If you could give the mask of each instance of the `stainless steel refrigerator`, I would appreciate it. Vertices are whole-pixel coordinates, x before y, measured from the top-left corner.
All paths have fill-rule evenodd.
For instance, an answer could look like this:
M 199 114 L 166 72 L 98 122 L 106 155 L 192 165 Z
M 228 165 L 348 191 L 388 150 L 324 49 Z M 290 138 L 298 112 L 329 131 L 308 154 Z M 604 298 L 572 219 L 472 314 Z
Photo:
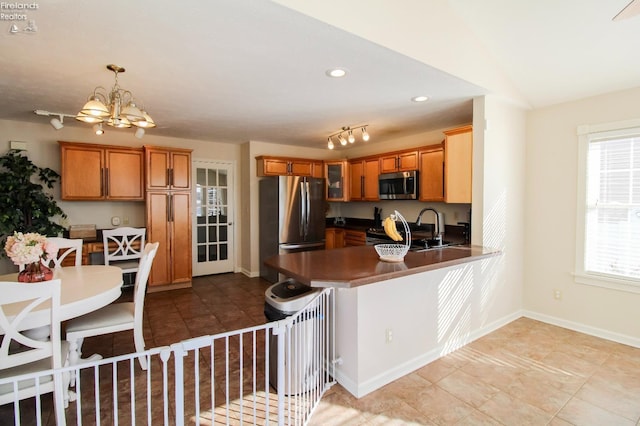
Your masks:
M 259 182 L 260 252 L 260 275 L 271 282 L 277 282 L 279 278 L 277 272 L 264 266 L 263 261 L 273 255 L 303 251 L 324 249 L 325 239 L 325 222 L 326 202 L 324 198 L 325 186 L 325 180 L 321 178 L 316 178 L 296 176 L 265 177 Z

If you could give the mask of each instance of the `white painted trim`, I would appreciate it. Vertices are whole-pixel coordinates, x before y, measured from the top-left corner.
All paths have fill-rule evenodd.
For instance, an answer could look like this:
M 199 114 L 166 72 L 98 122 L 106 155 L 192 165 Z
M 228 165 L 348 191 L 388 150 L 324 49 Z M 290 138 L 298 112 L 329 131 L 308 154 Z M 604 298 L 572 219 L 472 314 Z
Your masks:
M 640 127 L 640 119 L 631 119 L 627 120 L 614 122 L 595 124 L 591 124 L 579 125 L 577 128 L 577 136 L 585 135 L 590 133 L 609 132 L 607 131 L 627 129 L 636 127 Z
M 592 125 L 581 125 L 577 127 L 578 143 L 576 217 L 576 231 L 575 262 L 573 275 L 575 283 L 635 293 L 640 293 L 640 282 L 621 276 L 615 276 L 585 271 L 586 210 L 587 200 L 587 184 L 586 179 L 589 144 L 594 141 L 603 140 L 640 134 L 640 118 L 630 120 Z
M 259 277 L 259 271 L 251 271 L 245 268 L 242 268 L 242 267 L 238 269 L 238 271 L 248 277 L 253 278 Z
M 640 293 L 640 280 L 621 279 L 616 277 L 591 273 L 573 273 L 574 281 L 578 284 L 588 285 L 623 291 L 634 293 Z
M 593 336 L 638 348 L 640 348 L 640 338 L 638 338 L 594 327 L 560 318 L 534 312 L 525 310 L 522 312 L 525 317 L 561 327 Z

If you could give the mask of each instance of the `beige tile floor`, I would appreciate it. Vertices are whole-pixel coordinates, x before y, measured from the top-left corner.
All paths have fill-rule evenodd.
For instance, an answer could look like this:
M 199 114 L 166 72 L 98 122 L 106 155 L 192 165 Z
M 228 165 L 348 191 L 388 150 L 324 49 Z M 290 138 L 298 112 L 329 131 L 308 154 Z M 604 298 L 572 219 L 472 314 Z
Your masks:
M 521 318 L 490 334 L 360 399 L 356 399 L 339 385 L 332 387 L 322 399 L 311 420 L 312 425 L 640 425 L 640 350 L 525 318 Z M 192 337 L 242 328 L 264 323 L 264 292 L 270 284 L 258 278 L 248 278 L 240 274 L 224 274 L 196 278 L 192 289 L 147 294 L 145 306 L 145 339 L 148 347 L 161 346 Z M 126 354 L 134 350 L 130 331 L 86 339 L 84 354 L 97 352 L 107 356 Z M 0 424 L 8 413 L 5 406 L 0 408 Z M 125 291 L 121 300 L 131 299 L 130 291 Z

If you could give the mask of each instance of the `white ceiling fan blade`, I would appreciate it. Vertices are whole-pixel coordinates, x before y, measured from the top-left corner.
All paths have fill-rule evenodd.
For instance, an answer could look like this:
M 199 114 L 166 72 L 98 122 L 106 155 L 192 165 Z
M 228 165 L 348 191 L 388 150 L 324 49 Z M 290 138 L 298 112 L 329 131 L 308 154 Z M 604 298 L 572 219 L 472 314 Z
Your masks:
M 629 18 L 640 14 L 640 0 L 633 0 L 615 16 L 613 18 L 614 21 L 616 21 Z

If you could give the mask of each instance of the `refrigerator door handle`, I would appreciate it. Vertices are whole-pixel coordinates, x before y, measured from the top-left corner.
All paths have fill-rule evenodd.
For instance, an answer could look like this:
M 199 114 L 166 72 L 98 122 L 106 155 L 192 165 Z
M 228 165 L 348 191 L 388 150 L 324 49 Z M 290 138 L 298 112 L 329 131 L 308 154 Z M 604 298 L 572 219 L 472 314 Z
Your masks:
M 310 202 L 311 204 L 310 184 L 308 180 L 305 178 L 306 201 L 306 211 L 305 222 L 304 235 L 305 239 L 308 237 L 310 218 L 311 211 L 311 207 Z
M 300 223 L 300 235 L 303 240 L 306 236 L 306 228 L 307 206 L 307 196 L 306 189 L 304 184 L 306 180 L 303 178 L 300 183 L 301 206 Z
M 324 241 L 321 242 L 309 243 L 302 243 L 298 244 L 294 243 L 283 243 L 279 245 L 280 248 L 284 250 L 304 249 L 311 248 L 322 247 L 326 246 Z

